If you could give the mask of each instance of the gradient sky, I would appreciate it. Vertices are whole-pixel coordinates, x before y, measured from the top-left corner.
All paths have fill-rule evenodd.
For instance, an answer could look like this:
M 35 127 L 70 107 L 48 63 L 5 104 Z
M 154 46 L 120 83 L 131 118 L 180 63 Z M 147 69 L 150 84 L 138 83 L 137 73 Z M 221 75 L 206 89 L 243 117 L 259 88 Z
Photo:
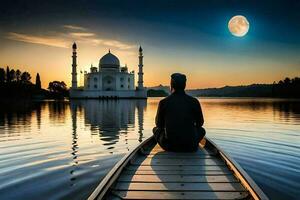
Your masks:
M 78 46 L 78 70 L 88 70 L 91 64 L 98 66 L 99 59 L 110 49 L 120 60 L 122 65 L 128 64 L 129 70 L 138 70 L 138 46 L 142 45 L 144 52 L 144 78 L 146 87 L 161 84 L 168 85 L 170 74 L 174 72 L 186 73 L 188 80 L 187 88 L 200 88 L 257 83 L 270 83 L 288 77 L 300 76 L 300 0 L 290 0 L 196 0 L 163 0 L 159 1 L 141 0 L 136 1 L 114 0 L 101 1 L 91 0 L 68 1 L 54 0 L 49 1 L 31 0 L 8 1 L 1 1 L 0 14 L 0 66 L 4 68 L 8 65 L 31 73 L 34 81 L 36 72 L 41 74 L 42 83 L 45 88 L 51 80 L 64 80 L 70 87 L 71 77 L 71 48 L 72 42 L 76 41 Z M 244 15 L 250 23 L 250 29 L 247 35 L 241 38 L 232 36 L 228 30 L 227 23 L 234 15 Z

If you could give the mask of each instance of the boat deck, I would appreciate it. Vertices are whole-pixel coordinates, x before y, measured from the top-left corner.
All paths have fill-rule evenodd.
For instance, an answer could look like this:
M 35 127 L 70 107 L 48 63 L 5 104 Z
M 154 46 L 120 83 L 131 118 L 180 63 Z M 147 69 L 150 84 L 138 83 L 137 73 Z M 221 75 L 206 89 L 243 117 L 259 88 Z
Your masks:
M 159 145 L 155 145 L 153 148 L 145 149 L 137 156 L 128 163 L 111 189 L 110 195 L 108 195 L 108 199 L 251 199 L 251 196 L 239 181 L 221 158 L 221 157 L 205 148 L 199 147 L 199 151 L 192 153 L 183 153 L 167 152 L 162 149 Z

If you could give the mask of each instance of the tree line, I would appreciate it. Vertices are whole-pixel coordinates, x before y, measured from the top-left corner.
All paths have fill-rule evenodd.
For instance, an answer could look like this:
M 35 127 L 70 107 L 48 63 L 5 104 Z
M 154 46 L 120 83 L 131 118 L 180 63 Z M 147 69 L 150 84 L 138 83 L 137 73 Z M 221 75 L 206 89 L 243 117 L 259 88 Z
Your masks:
M 271 97 L 278 98 L 300 98 L 300 80 L 299 76 L 294 78 L 286 78 L 272 84 L 253 84 L 249 85 L 231 86 L 226 86 L 218 88 L 193 89 L 186 89 L 186 93 L 192 96 L 215 97 L 268 97 L 273 98 Z M 163 97 L 169 95 L 162 89 L 149 89 L 147 93 L 148 97 Z
M 12 69 L 10 69 L 7 65 L 6 70 L 4 68 L 0 68 L 0 84 L 3 85 L 16 84 L 14 83 L 23 84 L 32 84 L 30 80 L 31 80 L 31 76 L 30 73 L 26 72 L 22 72 L 18 69 L 16 70 Z M 41 83 L 40 78 L 38 73 L 37 72 L 36 82 L 36 86 L 40 89 L 41 87 Z
M 36 74 L 35 85 L 31 81 L 31 76 L 29 72 L 25 71 L 23 72 L 18 69 L 12 69 L 8 66 L 5 68 L 0 68 L 0 89 L 1 97 L 6 99 L 15 98 L 30 98 L 38 96 L 42 98 L 63 98 L 68 96 L 69 92 L 66 84 L 62 81 L 54 81 L 50 82 L 48 86 L 48 90 L 42 89 L 41 84 L 41 79 L 39 73 Z M 278 82 L 274 82 L 273 85 L 270 85 L 270 92 L 265 92 L 264 90 L 263 96 L 277 97 L 286 98 L 300 98 L 300 77 L 291 78 L 286 78 Z M 148 90 L 148 96 L 168 96 L 164 91 Z M 257 89 L 262 87 L 258 87 L 251 93 L 258 93 L 259 90 Z M 241 92 L 237 92 L 237 96 L 241 95 Z M 257 95 L 260 96 L 261 94 Z
M 68 96 L 68 92 L 67 85 L 62 81 L 56 81 L 50 82 L 48 86 L 48 90 L 42 89 L 41 83 L 41 79 L 39 73 L 36 74 L 35 84 L 31 82 L 31 78 L 32 78 L 30 73 L 26 71 L 22 72 L 21 70 L 17 69 L 12 69 L 8 66 L 5 68 L 0 68 L 0 92 L 3 99 L 9 99 L 13 98 L 16 99 L 21 97 L 25 99 L 36 98 L 62 98 Z
M 273 85 L 272 92 L 274 97 L 291 98 L 300 98 L 300 78 L 298 77 L 293 78 L 291 79 L 287 77 L 287 78 L 284 79 L 279 81 L 278 83 L 274 82 Z

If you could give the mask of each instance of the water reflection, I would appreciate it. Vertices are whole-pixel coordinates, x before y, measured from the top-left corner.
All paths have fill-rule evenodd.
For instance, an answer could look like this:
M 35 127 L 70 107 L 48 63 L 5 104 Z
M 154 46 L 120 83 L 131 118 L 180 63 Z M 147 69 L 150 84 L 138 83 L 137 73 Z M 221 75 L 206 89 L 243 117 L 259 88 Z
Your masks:
M 138 115 L 138 129 L 139 137 L 138 141 L 141 142 L 142 142 L 143 134 L 144 127 L 143 129 L 144 121 L 144 112 L 146 108 L 147 102 L 146 100 L 140 100 L 136 102 L 136 104 Z
M 77 127 L 77 106 L 72 103 L 70 105 L 71 109 L 72 127 L 72 145 L 71 147 L 72 151 L 71 153 L 73 157 L 73 163 L 72 168 L 70 171 L 71 178 L 70 179 L 71 183 L 70 186 L 72 186 L 75 184 L 73 183 L 76 179 L 75 175 L 74 177 L 74 172 L 76 171 L 78 163 L 77 156 L 78 149 L 78 145 L 77 140 L 78 140 Z
M 136 118 L 135 117 L 136 111 L 137 113 L 138 125 L 139 141 L 142 141 L 143 133 L 143 129 L 144 111 L 147 104 L 147 100 L 72 100 L 70 103 L 72 118 L 73 129 L 75 129 L 77 121 L 76 122 L 77 108 L 84 110 L 84 122 L 86 126 L 90 129 L 92 135 L 98 135 L 103 142 L 103 145 L 107 146 L 107 149 L 111 149 L 115 148 L 114 144 L 118 143 L 120 134 L 127 135 L 129 129 L 134 129 L 135 123 Z
M 83 100 L 61 101 L 27 102 L 19 102 L 7 104 L 0 104 L 0 199 L 40 199 L 45 196 L 51 199 L 85 199 L 97 184 L 121 157 L 140 142 L 151 135 L 153 125 L 159 98 L 151 98 L 146 101 L 142 100 Z M 205 126 L 208 135 L 238 161 L 242 166 L 272 199 L 295 199 L 300 195 L 297 184 L 300 179 L 300 139 L 300 101 L 273 99 L 226 99 L 200 98 L 205 118 Z M 16 187 L 21 192 L 14 192 Z
M 76 178 L 75 174 L 79 164 L 78 157 L 79 146 L 78 143 L 77 123 L 81 123 L 77 119 L 77 115 L 81 115 L 83 111 L 84 119 L 84 123 L 86 129 L 87 127 L 90 131 L 90 134 L 94 136 L 98 136 L 101 141 L 103 141 L 102 145 L 107 147 L 106 148 L 112 154 L 115 146 L 119 141 L 121 134 L 127 137 L 128 131 L 129 130 L 133 131 L 135 127 L 136 115 L 137 112 L 138 128 L 138 141 L 141 142 L 143 137 L 143 127 L 144 111 L 147 105 L 147 100 L 71 100 L 70 103 L 70 107 L 72 123 L 72 149 L 73 163 L 72 168 L 70 171 L 71 178 L 70 179 L 72 187 L 75 184 Z M 54 106 L 54 110 L 60 112 L 58 113 L 63 114 L 58 108 L 65 108 L 62 106 Z M 125 145 L 127 145 L 127 139 L 125 139 Z M 125 149 L 129 150 L 128 145 Z
M 230 112 L 236 115 L 241 115 L 248 114 L 252 115 L 256 113 L 259 115 L 263 114 L 267 114 L 273 118 L 277 118 L 281 121 L 287 121 L 294 120 L 299 122 L 300 116 L 300 100 L 272 99 L 238 99 L 240 98 L 234 99 L 215 99 L 206 98 L 201 100 L 205 107 L 211 108 L 221 113 L 224 112 Z M 206 113 L 211 114 L 212 112 L 208 109 Z
M 67 117 L 67 109 L 69 106 L 69 102 L 65 101 L 50 101 L 49 103 L 48 101 L 49 117 L 50 123 L 56 124 L 59 125 L 63 125 L 66 123 Z

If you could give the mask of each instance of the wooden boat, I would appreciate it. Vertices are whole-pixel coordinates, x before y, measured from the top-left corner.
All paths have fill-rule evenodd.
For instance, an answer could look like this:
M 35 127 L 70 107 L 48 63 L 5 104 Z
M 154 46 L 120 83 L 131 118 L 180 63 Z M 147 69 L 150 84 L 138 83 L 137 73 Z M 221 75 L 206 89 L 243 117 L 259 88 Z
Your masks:
M 104 178 L 88 199 L 90 200 L 99 199 L 253 199 L 257 200 L 259 199 L 266 200 L 268 198 L 243 169 L 213 142 L 207 138 L 204 138 L 199 145 L 199 151 L 191 153 L 185 153 L 167 152 L 160 148 L 153 136 L 143 142 L 119 161 Z

